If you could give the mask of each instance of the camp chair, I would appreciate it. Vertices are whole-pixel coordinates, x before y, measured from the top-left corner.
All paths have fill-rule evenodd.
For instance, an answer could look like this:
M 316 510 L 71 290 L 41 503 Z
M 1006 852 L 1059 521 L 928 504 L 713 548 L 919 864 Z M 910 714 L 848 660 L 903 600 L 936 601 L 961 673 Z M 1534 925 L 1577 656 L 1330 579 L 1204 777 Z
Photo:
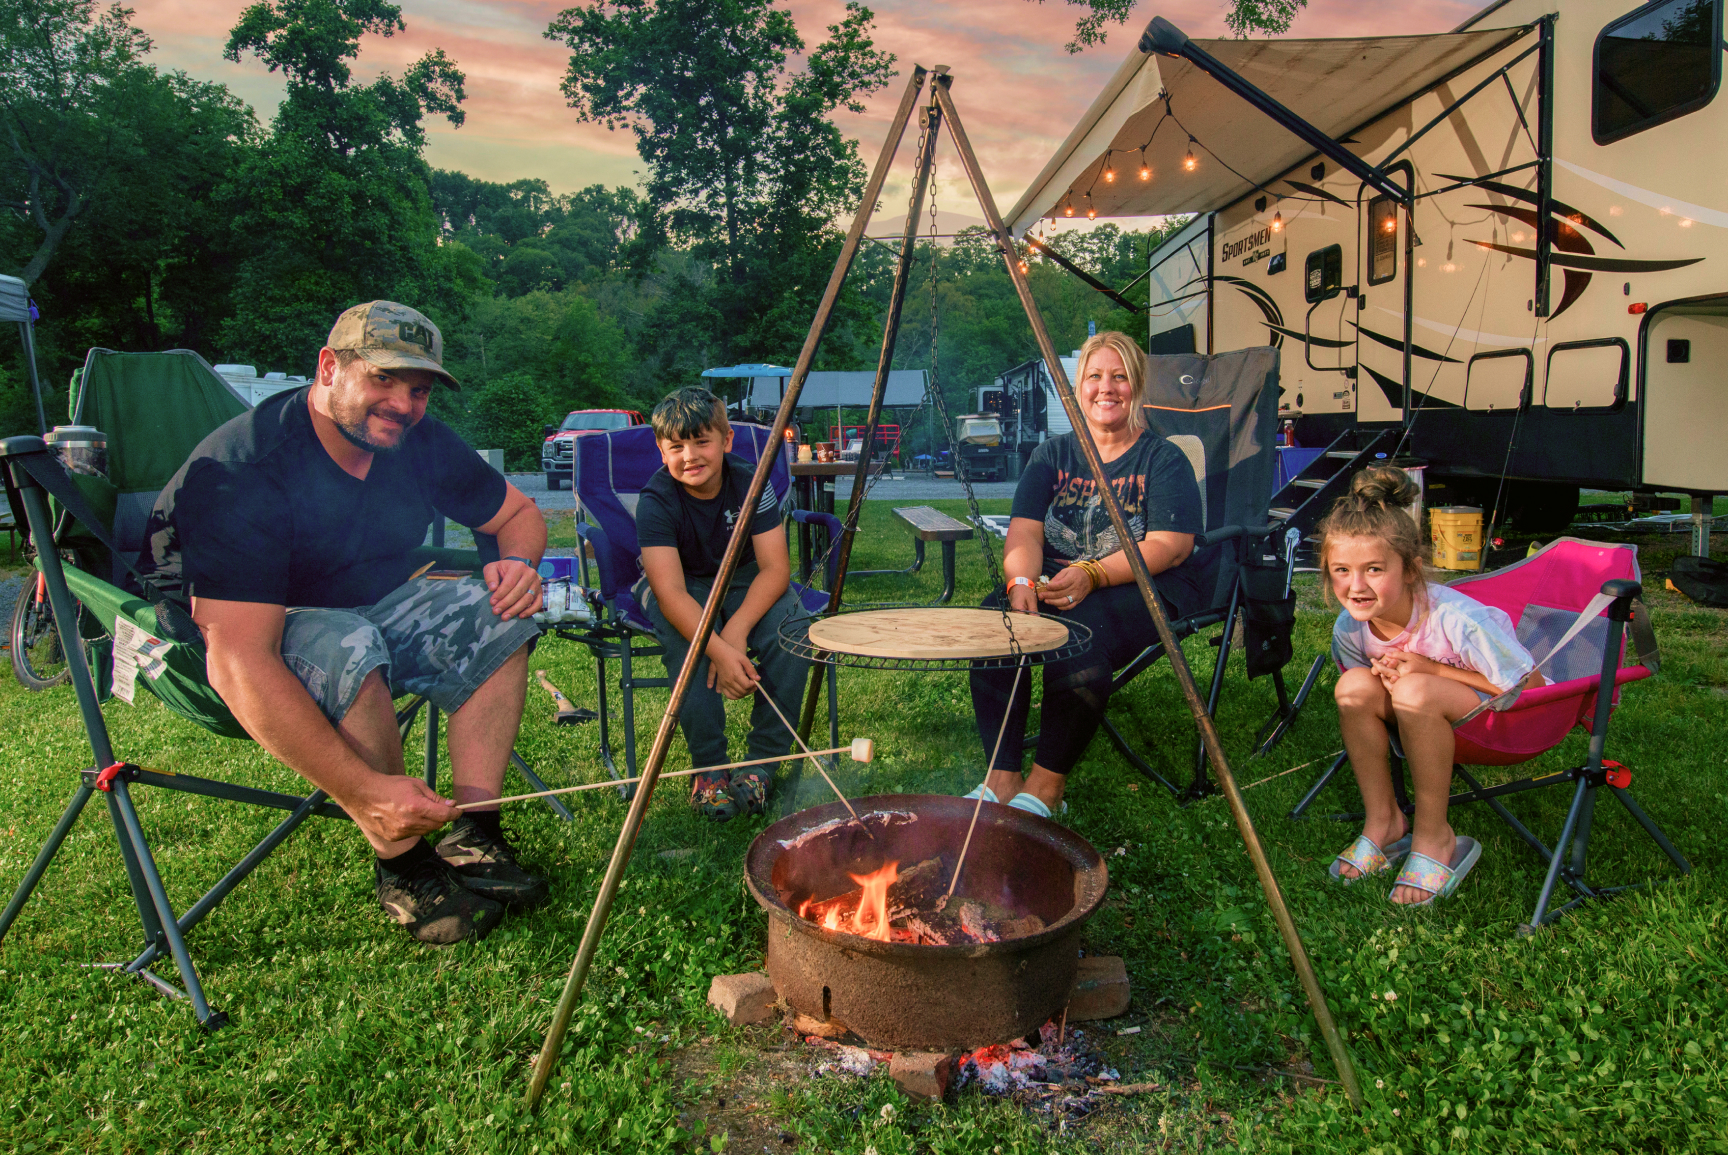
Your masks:
M 202 640 L 184 605 L 152 586 L 131 565 L 142 547 L 144 522 L 159 490 L 207 433 L 248 407 L 196 353 L 123 354 L 97 349 L 88 354 L 71 407 L 73 418 L 109 433 L 109 479 L 69 474 L 40 437 L 15 437 L 0 442 L 0 467 L 12 506 L 26 519 L 94 762 L 0 918 L 0 940 L 8 932 L 93 792 L 103 792 L 144 933 L 144 950 L 129 962 L 97 965 L 142 978 L 167 995 L 190 999 L 200 1025 L 213 1031 L 227 1016 L 211 1009 L 185 945 L 185 936 L 310 815 L 348 818 L 320 789 L 303 797 L 189 774 L 152 771 L 116 758 L 101 709 L 112 690 L 113 651 L 131 627 L 148 640 L 125 648 L 138 661 L 134 687 L 147 689 L 171 711 L 223 737 L 250 737 L 206 681 Z M 204 895 L 177 917 L 164 888 L 129 790 L 139 784 L 287 811 L 288 816 Z M 174 958 L 184 989 L 177 988 L 148 970 L 166 952 Z M 473 552 L 427 552 L 427 560 L 474 568 L 482 556 Z M 413 721 L 411 708 L 398 714 L 399 726 Z M 62 563 L 63 550 L 77 559 L 76 566 Z M 58 528 L 49 497 L 62 513 Z M 545 789 L 527 772 L 534 790 Z
M 1547 685 L 1503 695 L 1484 704 L 1455 724 L 1455 774 L 1471 789 L 1450 796 L 1450 805 L 1485 801 L 1549 866 L 1530 926 L 1536 927 L 1587 899 L 1638 887 L 1592 887 L 1584 881 L 1598 789 L 1606 786 L 1684 875 L 1692 866 L 1630 794 L 1631 770 L 1604 757 L 1609 721 L 1624 685 L 1651 677 L 1661 666 L 1655 638 L 1642 603 L 1637 547 L 1562 537 L 1506 568 L 1449 583 L 1482 603 L 1503 609 L 1516 623 L 1517 634 L 1547 680 Z M 1499 800 L 1506 796 L 1568 783 L 1575 784 L 1572 802 L 1556 846 L 1551 850 Z M 1468 767 L 1520 765 L 1554 748 L 1579 725 L 1591 735 L 1584 765 L 1484 788 Z M 1404 756 L 1394 741 L 1394 786 L 1407 814 L 1412 811 L 1403 777 Z M 1348 759 L 1340 754 L 1298 807 L 1305 808 Z M 1578 896 L 1550 912 L 1549 905 L 1558 882 L 1565 882 Z M 1631 663 L 1624 665 L 1628 626 L 1634 650 Z
M 1271 749 L 1287 734 L 1318 677 L 1325 656 L 1316 657 L 1294 698 L 1289 694 L 1281 670 L 1291 660 L 1295 599 L 1289 583 L 1300 533 L 1276 533 L 1267 522 L 1267 509 L 1273 490 L 1279 395 L 1278 352 L 1270 346 L 1213 355 L 1175 354 L 1149 356 L 1144 411 L 1149 428 L 1182 451 L 1193 468 L 1201 497 L 1203 534 L 1196 535 L 1195 552 L 1185 564 L 1213 574 L 1211 603 L 1170 623 L 1177 642 L 1213 626 L 1224 627 L 1210 643 L 1218 649 L 1207 700 L 1207 712 L 1216 715 L 1237 622 L 1243 622 L 1248 677 L 1271 676 L 1279 705 L 1256 735 L 1257 754 Z M 1107 715 L 1101 729 L 1134 768 L 1175 794 L 1191 799 L 1211 793 L 1203 748 L 1196 744 L 1193 776 L 1187 788 L 1178 788 L 1137 752 Z M 1161 643 L 1153 643 L 1113 676 L 1111 698 L 1166 655 Z M 1025 741 L 1028 749 L 1036 744 L 1036 734 Z
M 634 663 L 664 654 L 656 639 L 651 620 L 634 598 L 633 587 L 642 575 L 634 515 L 642 488 L 663 464 L 650 426 L 641 426 L 577 438 L 573 480 L 579 507 L 578 534 L 583 586 L 599 588 L 603 605 L 601 619 L 588 628 L 560 628 L 559 636 L 586 644 L 596 659 L 600 757 L 613 778 L 636 778 L 634 692 L 640 688 L 671 687 L 670 678 L 637 676 Z M 619 772 L 612 747 L 607 668 L 608 659 L 619 662 L 620 721 L 623 731 L 625 774 Z M 732 452 L 754 466 L 769 442 L 767 427 L 735 422 Z M 790 457 L 782 442 L 768 480 L 783 500 L 790 496 Z M 792 588 L 812 614 L 827 608 L 828 594 L 793 583 Z M 795 510 L 793 518 L 826 527 L 837 542 L 840 525 L 834 516 Z M 839 746 L 837 707 L 834 703 L 834 670 L 828 667 L 831 746 Z M 832 589 L 837 559 L 830 550 L 825 578 Z

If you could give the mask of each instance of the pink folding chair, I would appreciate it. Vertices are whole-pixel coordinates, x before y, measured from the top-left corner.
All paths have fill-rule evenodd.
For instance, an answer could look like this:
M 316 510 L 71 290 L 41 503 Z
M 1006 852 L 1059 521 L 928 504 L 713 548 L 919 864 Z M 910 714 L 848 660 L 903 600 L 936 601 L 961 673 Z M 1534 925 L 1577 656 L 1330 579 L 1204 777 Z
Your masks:
M 1598 543 L 1568 537 L 1559 539 L 1504 569 L 1454 580 L 1450 587 L 1506 612 L 1516 624 L 1518 637 L 1536 660 L 1548 684 L 1493 699 L 1456 723 L 1455 772 L 1471 789 L 1451 796 L 1451 805 L 1485 801 L 1549 866 L 1530 926 L 1536 927 L 1586 899 L 1616 893 L 1629 887 L 1592 887 L 1584 881 L 1597 790 L 1607 787 L 1684 875 L 1692 866 L 1630 794 L 1631 770 L 1604 756 L 1609 721 L 1624 685 L 1651 677 L 1659 668 L 1659 656 L 1647 613 L 1638 599 L 1642 593 L 1636 546 Z M 1499 801 L 1503 796 L 1574 782 L 1574 796 L 1559 839 L 1552 851 Z M 1591 734 L 1587 760 L 1582 766 L 1484 788 L 1467 767 L 1522 764 L 1555 747 L 1578 725 Z M 1394 740 L 1395 785 L 1401 805 L 1410 810 L 1402 775 L 1402 754 Z M 1557 883 L 1565 882 L 1578 897 L 1551 912 L 1549 906 Z M 1346 760 L 1341 756 L 1292 813 L 1298 815 Z M 1625 656 L 1628 632 L 1634 650 L 1629 662 Z

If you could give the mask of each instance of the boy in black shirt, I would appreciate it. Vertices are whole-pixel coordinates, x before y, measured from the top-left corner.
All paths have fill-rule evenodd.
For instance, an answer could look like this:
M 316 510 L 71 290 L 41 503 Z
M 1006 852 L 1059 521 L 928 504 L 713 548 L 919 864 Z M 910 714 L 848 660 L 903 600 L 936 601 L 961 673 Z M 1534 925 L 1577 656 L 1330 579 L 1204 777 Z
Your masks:
M 654 624 L 670 678 L 681 668 L 736 522 L 753 473 L 751 464 L 729 452 L 733 436 L 722 402 L 705 388 L 683 388 L 669 395 L 653 410 L 651 421 L 664 465 L 643 487 L 636 510 L 636 522 L 644 576 L 635 594 Z M 776 495 L 770 482 L 749 517 L 750 532 L 708 644 L 680 710 L 680 724 L 695 767 L 728 762 L 723 696 L 736 700 L 757 691 L 771 695 L 789 717 L 798 707 L 809 664 L 778 645 L 781 622 L 801 609 L 790 587 L 791 566 Z M 703 814 L 723 822 L 741 811 L 761 814 L 776 767 L 767 765 L 695 776 L 691 803 Z M 780 757 L 790 750 L 791 736 L 768 702 L 754 702 L 746 758 Z

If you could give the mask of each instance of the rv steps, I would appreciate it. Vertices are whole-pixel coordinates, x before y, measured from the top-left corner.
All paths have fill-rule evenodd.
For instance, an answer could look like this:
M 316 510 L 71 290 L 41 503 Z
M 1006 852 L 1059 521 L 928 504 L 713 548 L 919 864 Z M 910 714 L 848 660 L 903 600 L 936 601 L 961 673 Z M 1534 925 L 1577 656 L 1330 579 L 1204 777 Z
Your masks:
M 1357 427 L 1344 432 L 1272 497 L 1267 516 L 1285 528 L 1296 528 L 1307 538 L 1336 499 L 1345 493 L 1353 476 L 1361 469 L 1393 453 L 1401 430 L 1397 428 L 1378 430 Z

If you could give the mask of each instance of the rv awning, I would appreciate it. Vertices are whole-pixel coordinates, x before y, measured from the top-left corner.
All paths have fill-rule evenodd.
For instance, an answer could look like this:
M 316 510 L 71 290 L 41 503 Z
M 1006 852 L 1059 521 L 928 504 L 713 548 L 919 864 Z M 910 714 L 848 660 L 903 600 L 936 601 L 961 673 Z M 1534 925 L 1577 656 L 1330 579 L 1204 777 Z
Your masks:
M 870 404 L 875 377 L 872 371 L 813 371 L 808 374 L 798 400 L 798 408 L 866 407 Z M 891 370 L 886 384 L 884 404 L 887 408 L 914 407 L 922 404 L 925 392 L 926 370 Z M 757 408 L 773 408 L 780 405 L 787 378 L 757 376 L 752 381 L 750 404 Z
M 1134 49 L 1010 213 L 1008 225 L 1020 237 L 1041 218 L 1062 215 L 1071 195 L 1076 218 L 1087 213 L 1087 198 L 1100 217 L 1155 215 L 1208 211 L 1230 204 L 1300 162 L 1312 149 L 1186 61 Z M 1335 39 L 1195 40 L 1197 45 L 1329 136 L 1340 138 L 1529 30 L 1523 27 L 1416 36 Z M 1194 172 L 1182 170 L 1190 133 L 1201 143 Z M 1144 154 L 1153 178 L 1140 180 L 1141 150 L 1157 132 Z M 1116 176 L 1112 182 L 1103 177 L 1107 150 Z M 1174 117 L 1161 123 L 1167 97 Z

